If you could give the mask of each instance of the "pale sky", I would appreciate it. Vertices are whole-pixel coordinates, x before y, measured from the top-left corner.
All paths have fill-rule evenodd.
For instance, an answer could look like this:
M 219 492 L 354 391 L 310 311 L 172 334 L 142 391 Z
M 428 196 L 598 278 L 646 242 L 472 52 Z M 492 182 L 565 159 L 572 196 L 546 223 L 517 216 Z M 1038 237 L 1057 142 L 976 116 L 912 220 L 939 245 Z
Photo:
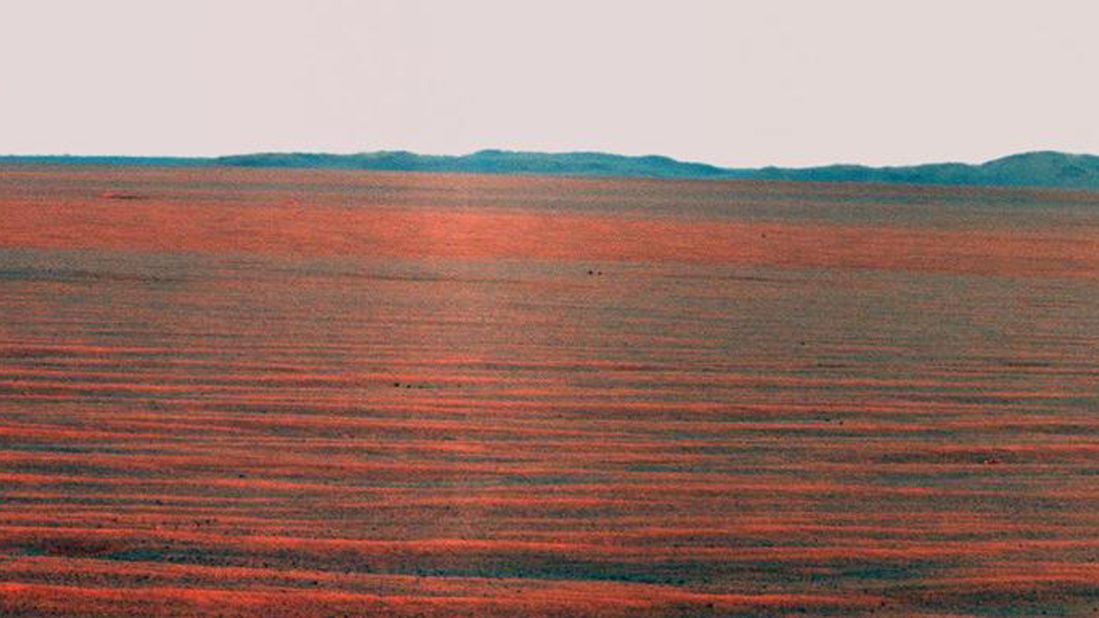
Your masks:
M 353 152 L 386 149 L 458 154 L 485 148 L 661 154 L 731 166 L 802 165 L 836 162 L 895 164 L 943 160 L 980 161 L 1024 150 L 1045 149 L 1099 153 L 1099 0 L 1060 0 L 751 0 L 422 0 L 0 0 L 0 154 L 210 155 L 262 151 Z

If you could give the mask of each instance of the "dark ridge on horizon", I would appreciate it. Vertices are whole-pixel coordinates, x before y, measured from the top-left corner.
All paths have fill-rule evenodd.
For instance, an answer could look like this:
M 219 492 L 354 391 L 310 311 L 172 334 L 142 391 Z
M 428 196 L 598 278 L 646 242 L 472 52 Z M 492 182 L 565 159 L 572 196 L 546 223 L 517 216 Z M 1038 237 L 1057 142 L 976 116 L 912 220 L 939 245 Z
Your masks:
M 631 156 L 594 152 L 545 153 L 488 149 L 465 155 L 423 155 L 405 151 L 382 151 L 352 154 L 304 153 L 261 153 L 211 157 L 51 156 L 0 156 L 0 164 L 104 165 L 121 166 L 211 167 L 281 168 L 536 175 L 697 179 L 768 180 L 803 182 L 849 182 L 970 186 L 1036 187 L 1099 190 L 1099 156 L 1048 151 L 1036 151 L 1012 155 L 979 164 L 949 163 L 877 167 L 849 164 L 799 168 L 768 167 L 760 168 L 725 168 L 698 162 L 686 162 L 659 155 Z

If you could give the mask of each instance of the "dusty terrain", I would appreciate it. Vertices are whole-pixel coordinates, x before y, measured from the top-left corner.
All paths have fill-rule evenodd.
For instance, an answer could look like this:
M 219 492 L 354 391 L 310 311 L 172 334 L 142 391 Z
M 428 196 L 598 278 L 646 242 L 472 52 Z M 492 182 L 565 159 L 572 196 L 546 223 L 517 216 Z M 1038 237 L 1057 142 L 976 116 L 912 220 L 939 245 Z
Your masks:
M 1023 616 L 1099 614 L 1099 194 L 1034 191 L 285 171 L 10 167 L 0 169 L 0 616 L 220 615 L 635 616 L 769 615 Z

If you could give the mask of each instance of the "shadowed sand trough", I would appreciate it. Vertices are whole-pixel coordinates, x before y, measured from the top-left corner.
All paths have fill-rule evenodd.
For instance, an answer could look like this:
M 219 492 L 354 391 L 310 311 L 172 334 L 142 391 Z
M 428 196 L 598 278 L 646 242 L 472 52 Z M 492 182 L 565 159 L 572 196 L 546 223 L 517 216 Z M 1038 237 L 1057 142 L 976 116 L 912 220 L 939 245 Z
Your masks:
M 25 167 L 0 170 L 0 614 L 17 616 L 150 614 L 383 615 L 978 615 L 1089 614 L 1099 609 L 1099 201 L 1095 194 L 997 190 L 230 170 L 125 170 Z

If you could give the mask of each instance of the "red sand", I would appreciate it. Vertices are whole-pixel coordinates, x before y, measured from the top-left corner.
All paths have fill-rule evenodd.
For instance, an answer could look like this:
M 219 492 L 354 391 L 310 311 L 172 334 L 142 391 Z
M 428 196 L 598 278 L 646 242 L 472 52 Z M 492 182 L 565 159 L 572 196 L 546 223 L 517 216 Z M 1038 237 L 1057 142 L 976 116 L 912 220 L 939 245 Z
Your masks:
M 597 615 L 982 615 L 1089 614 L 1099 608 L 1099 195 L 1040 191 L 261 171 L 9 167 L 0 173 L 0 615 Z

